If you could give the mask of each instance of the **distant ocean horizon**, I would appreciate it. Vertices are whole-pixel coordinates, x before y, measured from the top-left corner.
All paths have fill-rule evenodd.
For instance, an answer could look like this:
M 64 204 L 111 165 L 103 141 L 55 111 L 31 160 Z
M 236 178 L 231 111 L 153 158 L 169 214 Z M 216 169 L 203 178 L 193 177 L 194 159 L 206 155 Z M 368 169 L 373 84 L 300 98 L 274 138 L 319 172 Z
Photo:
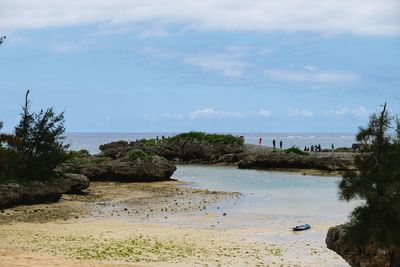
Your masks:
M 288 148 L 294 146 L 296 146 L 302 149 L 306 146 L 316 145 L 320 144 L 322 148 L 331 148 L 332 144 L 335 148 L 342 147 L 351 147 L 352 144 L 356 142 L 355 137 L 355 133 L 272 133 L 255 133 L 236 132 L 232 133 L 222 133 L 225 134 L 230 134 L 238 136 L 243 136 L 246 144 L 259 144 L 259 139 L 262 139 L 261 145 L 272 147 L 272 140 L 275 139 L 278 148 L 280 140 L 282 140 L 283 148 Z M 179 132 L 173 133 L 173 132 L 125 133 L 82 133 L 72 133 L 65 133 L 65 143 L 70 144 L 70 150 L 76 150 L 85 149 L 94 154 L 99 152 L 99 146 L 106 143 L 119 140 L 132 141 L 139 140 L 145 138 L 157 138 L 161 139 L 163 135 L 166 138 L 179 134 Z

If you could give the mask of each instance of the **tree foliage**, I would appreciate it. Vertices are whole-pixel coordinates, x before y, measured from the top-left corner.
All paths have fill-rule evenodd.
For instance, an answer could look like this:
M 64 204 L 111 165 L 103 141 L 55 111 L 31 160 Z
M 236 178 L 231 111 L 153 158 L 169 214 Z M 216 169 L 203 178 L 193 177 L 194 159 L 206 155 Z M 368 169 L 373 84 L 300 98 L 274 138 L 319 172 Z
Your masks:
M 364 144 L 363 149 L 356 157 L 355 162 L 356 171 L 349 172 L 345 174 L 339 185 L 340 198 L 345 200 L 358 199 L 364 200 L 364 204 L 358 207 L 353 211 L 347 233 L 348 241 L 356 243 L 376 243 L 382 245 L 387 245 L 400 244 L 400 231 L 399 227 L 400 223 L 400 124 L 398 119 L 391 116 L 388 111 L 385 104 L 382 111 L 378 114 L 371 115 L 369 123 L 366 128 L 360 128 L 356 139 Z M 387 133 L 392 129 L 394 124 L 395 135 Z
M 209 133 L 190 131 L 192 132 L 182 133 L 170 138 L 170 141 L 175 141 L 181 139 L 194 139 L 200 141 L 205 141 L 214 144 L 232 144 L 241 145 L 245 142 L 242 138 L 234 136 L 230 134 L 207 134 Z
M 29 91 L 26 92 L 25 103 L 22 108 L 21 119 L 20 123 L 15 127 L 15 131 L 13 135 L 1 135 L 0 157 L 0 178 L 9 178 L 29 180 L 40 180 L 54 178 L 56 174 L 53 169 L 65 160 L 68 146 L 63 144 L 62 137 L 65 131 L 64 124 L 64 113 L 56 114 L 51 107 L 38 113 L 31 113 L 29 109 L 30 105 L 29 96 Z

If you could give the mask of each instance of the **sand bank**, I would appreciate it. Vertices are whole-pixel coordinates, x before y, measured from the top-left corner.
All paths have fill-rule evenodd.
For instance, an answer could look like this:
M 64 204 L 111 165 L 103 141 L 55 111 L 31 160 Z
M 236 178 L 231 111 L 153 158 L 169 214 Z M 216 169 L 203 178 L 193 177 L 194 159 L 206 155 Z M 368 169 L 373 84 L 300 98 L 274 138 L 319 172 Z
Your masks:
M 268 227 L 231 228 L 227 225 L 214 225 L 217 218 L 217 223 L 227 217 L 223 210 L 216 212 L 206 212 L 209 205 L 230 199 L 239 202 L 240 194 L 192 189 L 176 182 L 132 184 L 128 183 L 93 182 L 86 195 L 64 196 L 59 203 L 18 207 L 5 210 L 0 215 L 0 266 L 345 266 L 344 262 L 321 244 L 310 241 L 307 245 L 301 240 L 296 243 L 278 242 L 256 238 L 257 234 L 269 233 Z M 193 224 L 178 223 L 182 221 L 202 222 L 202 227 Z M 317 227 L 314 231 L 325 231 L 326 226 Z

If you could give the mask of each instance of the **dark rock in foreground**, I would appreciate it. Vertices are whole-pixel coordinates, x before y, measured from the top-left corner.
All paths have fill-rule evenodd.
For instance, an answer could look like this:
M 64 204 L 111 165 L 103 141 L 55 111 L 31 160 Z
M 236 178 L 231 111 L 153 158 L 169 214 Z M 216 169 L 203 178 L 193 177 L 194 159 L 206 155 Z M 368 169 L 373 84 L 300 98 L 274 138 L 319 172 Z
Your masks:
M 93 181 L 98 180 L 118 181 L 131 182 L 146 182 L 168 180 L 172 175 L 176 169 L 176 166 L 164 158 L 158 156 L 154 156 L 144 159 L 130 160 L 127 155 L 121 154 L 122 158 L 113 159 L 108 157 L 90 156 L 83 157 L 64 164 L 62 168 L 63 171 L 67 172 L 83 174 Z
M 347 261 L 351 266 L 356 267 L 400 267 L 400 246 L 397 247 L 381 248 L 373 244 L 369 244 L 364 246 L 350 246 L 345 243 L 344 238 L 346 231 L 346 227 L 344 224 L 329 228 L 326 239 L 326 243 L 328 248 L 334 251 Z
M 0 208 L 4 208 L 11 207 L 16 205 L 44 203 L 55 202 L 59 200 L 62 194 L 67 193 L 78 193 L 89 187 L 89 179 L 83 175 L 71 174 L 66 174 L 64 178 L 59 178 L 49 181 L 33 181 L 23 184 L 16 182 L 12 182 L 5 184 L 0 184 Z

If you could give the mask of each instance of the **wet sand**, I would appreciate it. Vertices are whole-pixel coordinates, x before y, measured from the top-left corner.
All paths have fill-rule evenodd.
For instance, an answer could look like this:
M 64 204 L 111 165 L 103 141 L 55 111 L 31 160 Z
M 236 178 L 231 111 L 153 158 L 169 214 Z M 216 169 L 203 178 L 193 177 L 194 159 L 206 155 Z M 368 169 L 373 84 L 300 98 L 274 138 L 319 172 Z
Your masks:
M 293 235 L 290 231 L 285 232 L 280 238 L 276 238 L 276 233 L 270 233 L 272 238 L 264 237 L 272 230 L 267 227 L 247 227 L 243 228 L 229 227 L 229 214 L 224 214 L 223 205 L 216 211 L 208 211 L 209 205 L 217 205 L 226 201 L 240 201 L 240 194 L 234 193 L 192 189 L 177 182 L 131 184 L 127 183 L 93 182 L 86 195 L 64 195 L 59 203 L 16 207 L 4 210 L 0 214 L 0 266 L 346 266 L 343 260 L 320 244 L 312 239 L 305 243 L 301 237 L 295 242 L 285 242 L 285 235 Z M 316 226 L 315 232 L 326 231 L 327 226 Z

